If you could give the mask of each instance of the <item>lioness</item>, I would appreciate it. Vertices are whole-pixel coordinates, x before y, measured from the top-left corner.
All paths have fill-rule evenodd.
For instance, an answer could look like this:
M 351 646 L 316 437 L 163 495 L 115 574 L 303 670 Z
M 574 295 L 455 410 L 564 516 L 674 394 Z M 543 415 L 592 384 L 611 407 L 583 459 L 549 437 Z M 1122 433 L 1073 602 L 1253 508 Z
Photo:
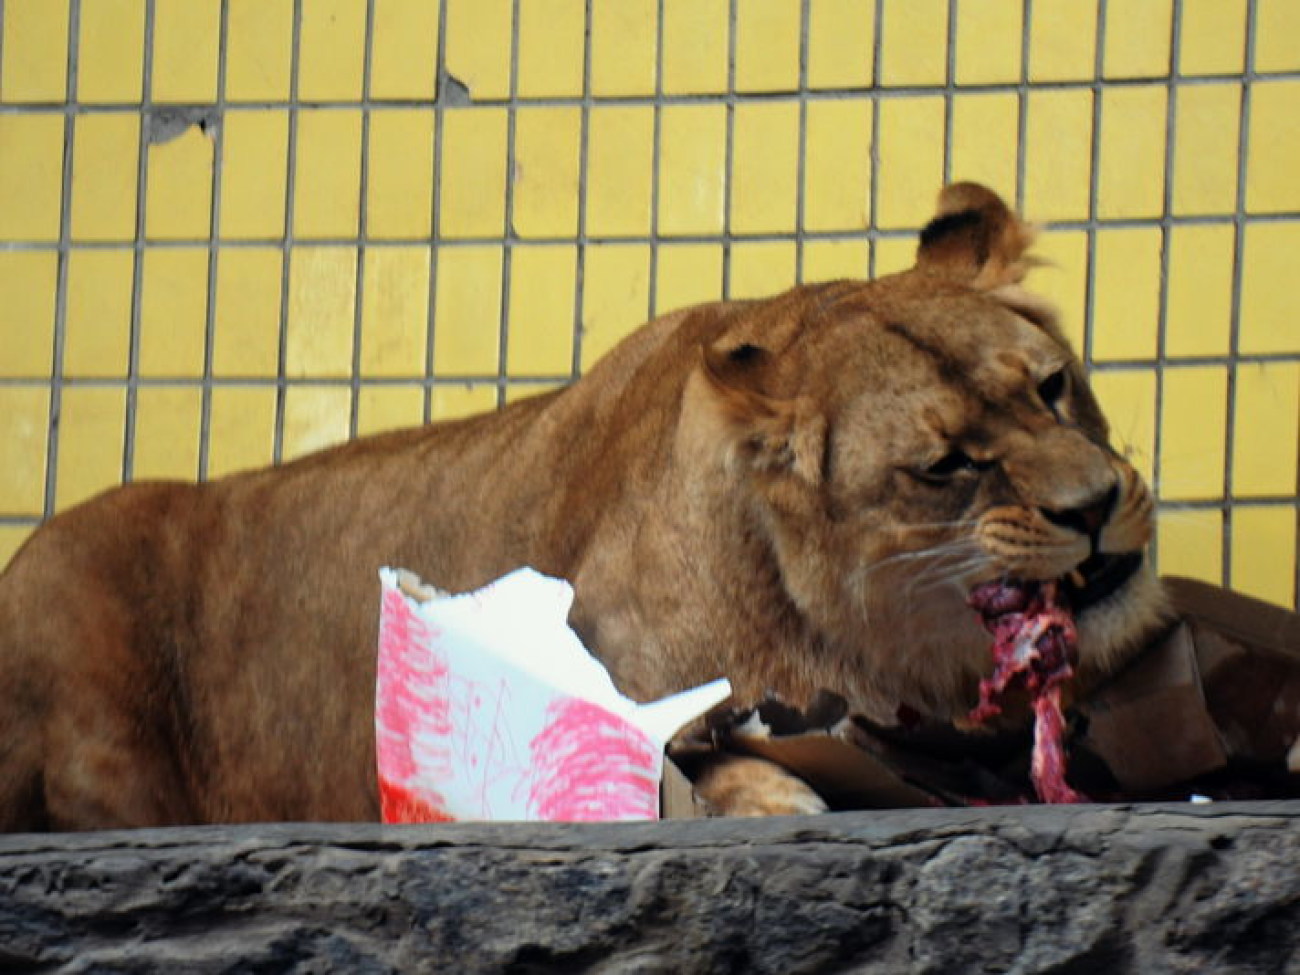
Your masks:
M 823 686 L 846 695 L 854 709 L 886 720 L 902 706 L 943 719 L 966 713 L 989 666 L 988 638 L 963 602 L 970 587 L 993 576 L 1062 580 L 1079 618 L 1080 680 L 1091 681 L 1118 666 L 1160 621 L 1163 600 L 1142 556 L 1151 530 L 1151 496 L 1134 469 L 1107 446 L 1107 424 L 1049 310 L 1021 289 L 1031 234 L 988 189 L 961 183 L 941 194 L 939 214 L 922 233 L 914 269 L 878 280 L 802 286 L 768 300 L 710 304 L 667 315 L 637 330 L 572 387 L 516 403 L 497 413 L 363 439 L 274 468 L 200 484 L 143 483 L 122 487 L 57 516 L 32 536 L 0 579 L 0 828 L 65 829 L 270 820 L 364 820 L 378 817 L 373 714 L 379 565 L 406 566 L 445 589 L 470 590 L 525 563 L 575 584 L 572 623 L 628 695 L 646 700 L 725 674 L 743 701 L 771 689 L 798 703 Z M 749 760 L 724 767 L 701 787 L 723 811 L 774 812 L 820 808 L 815 796 L 772 767 Z

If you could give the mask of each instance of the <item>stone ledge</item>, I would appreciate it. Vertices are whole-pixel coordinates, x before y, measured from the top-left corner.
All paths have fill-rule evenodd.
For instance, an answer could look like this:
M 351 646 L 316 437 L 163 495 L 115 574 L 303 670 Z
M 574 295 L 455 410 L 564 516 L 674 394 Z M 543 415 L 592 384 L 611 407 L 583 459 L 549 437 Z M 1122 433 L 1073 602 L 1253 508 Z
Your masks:
M 467 825 L 395 827 L 317 824 L 170 829 L 86 834 L 0 836 L 0 971 L 121 972 L 465 972 L 881 973 L 1048 972 L 1283 972 L 1300 956 L 1300 802 L 896 811 L 771 820 L 704 820 L 628 825 Z

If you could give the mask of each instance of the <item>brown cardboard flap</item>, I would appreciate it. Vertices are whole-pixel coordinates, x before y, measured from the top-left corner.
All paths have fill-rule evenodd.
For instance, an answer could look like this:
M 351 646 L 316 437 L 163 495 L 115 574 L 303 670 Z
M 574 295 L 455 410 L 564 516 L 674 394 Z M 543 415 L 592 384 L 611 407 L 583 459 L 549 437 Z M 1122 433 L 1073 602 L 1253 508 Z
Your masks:
M 1182 577 L 1163 577 L 1178 617 L 1199 622 L 1223 637 L 1251 648 L 1282 653 L 1300 658 L 1300 614 L 1283 608 L 1221 587 Z
M 832 805 L 860 808 L 896 808 L 939 805 L 933 795 L 907 782 L 892 768 L 867 750 L 826 732 L 809 732 L 801 734 L 772 737 L 735 734 L 731 744 L 749 753 L 769 760 L 797 774 Z
M 1231 758 L 1274 765 L 1283 764 L 1300 734 L 1300 614 L 1223 588 L 1188 579 L 1172 578 L 1165 580 L 1176 609 L 1193 635 L 1207 709 L 1220 730 Z
M 1088 719 L 1084 744 L 1106 764 L 1122 789 L 1139 793 L 1166 787 L 1225 767 L 1228 757 L 1221 734 L 1206 705 L 1201 686 L 1196 646 L 1190 625 L 1182 622 L 1159 644 L 1146 652 L 1130 667 L 1077 707 Z
M 1233 761 L 1282 767 L 1300 732 L 1300 615 L 1224 588 L 1176 576 L 1164 580 L 1180 622 L 1166 637 L 1140 655 L 1136 662 L 1077 706 L 1089 721 L 1085 745 L 1106 763 L 1122 789 L 1139 793 L 1155 790 L 1213 772 Z
M 1166 581 L 1179 621 L 1121 672 L 1075 705 L 1085 729 L 1071 758 L 1072 783 L 1089 795 L 1114 801 L 1149 799 L 1194 791 L 1221 797 L 1300 796 L 1300 775 L 1288 775 L 1289 765 L 1300 765 L 1300 615 L 1217 586 L 1175 577 Z M 1020 801 L 1031 794 L 1027 775 L 1029 738 L 968 733 L 946 725 L 883 729 L 861 719 L 844 720 L 848 704 L 835 693 L 821 692 L 805 711 L 776 700 L 718 713 L 707 748 L 745 753 L 771 760 L 804 779 L 835 808 L 881 808 Z
M 1222 732 L 1230 753 L 1235 759 L 1281 765 L 1300 735 L 1300 653 L 1246 646 L 1230 641 L 1199 623 L 1192 623 L 1201 660 L 1204 690 L 1209 710 Z
M 708 813 L 704 803 L 697 796 L 690 781 L 671 758 L 665 756 L 663 767 L 660 802 L 662 819 L 685 819 L 706 817 Z

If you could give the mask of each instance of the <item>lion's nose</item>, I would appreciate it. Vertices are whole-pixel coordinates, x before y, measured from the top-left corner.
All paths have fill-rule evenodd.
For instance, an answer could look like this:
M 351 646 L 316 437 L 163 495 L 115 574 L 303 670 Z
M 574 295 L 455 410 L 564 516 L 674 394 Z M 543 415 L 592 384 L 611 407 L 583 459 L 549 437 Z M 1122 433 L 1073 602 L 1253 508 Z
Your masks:
M 1042 513 L 1049 521 L 1095 539 L 1109 519 L 1118 498 L 1118 486 L 1114 485 L 1101 495 L 1080 506 L 1064 510 L 1041 508 Z

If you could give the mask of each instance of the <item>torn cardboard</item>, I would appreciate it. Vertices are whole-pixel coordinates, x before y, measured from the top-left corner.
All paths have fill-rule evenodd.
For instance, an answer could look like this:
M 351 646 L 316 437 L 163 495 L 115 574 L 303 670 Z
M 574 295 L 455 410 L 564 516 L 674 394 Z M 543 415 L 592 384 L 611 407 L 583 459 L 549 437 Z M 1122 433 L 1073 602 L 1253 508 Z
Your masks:
M 1206 707 L 1192 626 L 1181 621 L 1169 636 L 1144 653 L 1123 675 L 1077 706 L 1088 721 L 1083 743 L 1106 764 L 1122 790 L 1143 793 L 1225 768 L 1229 757 L 1220 732 Z
M 1079 706 L 1089 725 L 1082 744 L 1103 758 L 1123 790 L 1144 793 L 1228 770 L 1233 765 L 1280 774 L 1296 770 L 1286 765 L 1300 735 L 1300 615 L 1195 579 L 1165 579 L 1179 622 L 1171 632 L 1120 675 Z
M 1192 792 L 1222 798 L 1300 797 L 1300 695 L 1300 615 L 1216 586 L 1176 578 L 1167 580 L 1178 621 L 1125 669 L 1072 708 L 1071 780 L 1096 801 L 1187 798 Z M 968 733 L 947 725 L 881 727 L 859 717 L 845 717 L 815 700 L 804 713 L 787 702 L 771 701 L 713 716 L 708 736 L 714 750 L 768 758 L 805 780 L 835 809 L 1033 802 L 1027 775 L 1031 737 L 1023 732 Z M 701 760 L 688 749 L 679 757 L 687 767 Z
M 731 693 L 724 679 L 647 704 L 637 704 L 618 692 L 605 668 L 588 653 L 566 622 L 574 593 L 567 583 L 523 568 L 476 592 L 453 597 L 428 587 L 408 573 L 384 568 L 380 573 L 382 589 L 376 691 L 376 746 L 382 816 L 385 822 L 484 820 L 614 821 L 658 818 L 665 744 L 679 728 Z
M 1268 764 L 1283 763 L 1300 735 L 1300 615 L 1261 601 L 1191 579 L 1174 578 L 1166 580 L 1177 612 L 1191 632 L 1195 644 L 1206 708 L 1223 736 L 1225 749 L 1233 759 Z
M 1300 796 L 1300 628 L 1300 615 L 1215 586 L 1177 578 L 1166 579 L 1178 621 L 1124 670 L 1071 708 L 1070 779 L 1088 796 L 1101 802 L 1186 798 L 1194 792 L 1216 798 L 1276 798 Z M 662 762 L 643 791 L 637 817 L 692 818 L 710 813 L 689 784 L 704 764 L 728 753 L 771 760 L 806 781 L 834 809 L 906 808 L 940 805 L 1012 804 L 1033 801 L 1028 772 L 1031 738 L 1027 731 L 969 732 L 944 724 L 909 723 L 906 727 L 884 727 L 849 713 L 843 697 L 824 691 L 803 709 L 772 699 L 747 707 L 721 705 L 669 745 L 666 760 L 661 745 L 690 715 L 678 709 L 656 746 L 641 753 Z M 402 600 L 414 606 L 450 605 L 442 595 L 408 574 L 390 580 Z M 431 807 L 401 806 L 407 798 L 399 787 L 386 794 L 394 815 L 419 818 Z M 537 818 L 530 810 L 507 812 L 490 810 L 498 818 Z M 430 784 L 443 781 L 448 765 L 427 770 Z M 536 626 L 524 625 L 525 646 L 536 647 Z M 609 818 L 609 811 L 590 808 L 588 818 Z

